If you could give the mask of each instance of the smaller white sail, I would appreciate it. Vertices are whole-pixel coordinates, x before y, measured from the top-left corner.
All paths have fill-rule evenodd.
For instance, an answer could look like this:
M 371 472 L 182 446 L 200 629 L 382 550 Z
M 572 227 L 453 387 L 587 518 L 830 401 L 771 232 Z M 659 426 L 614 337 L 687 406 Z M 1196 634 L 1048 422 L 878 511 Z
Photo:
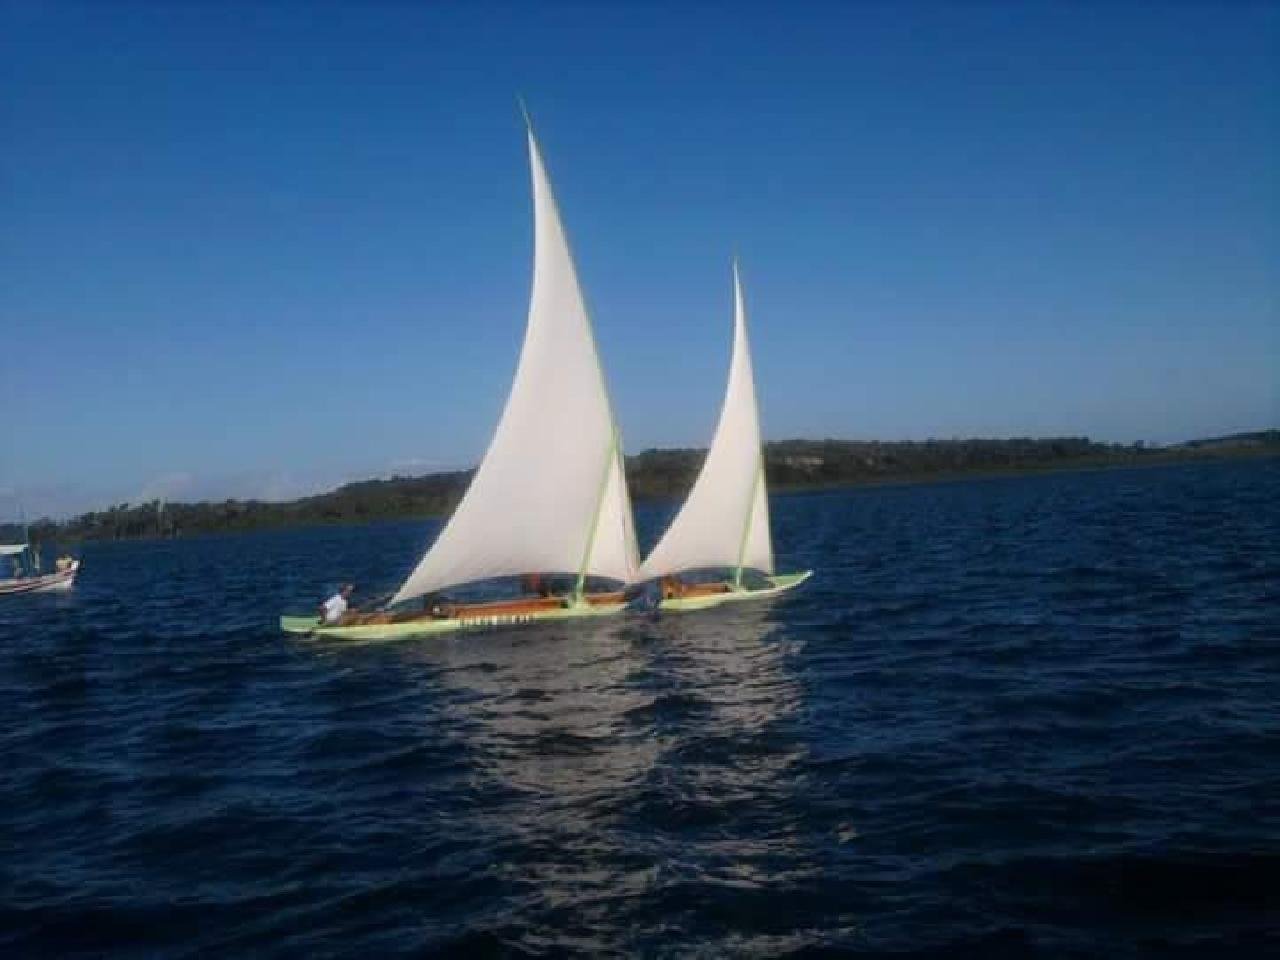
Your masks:
M 744 301 L 737 262 L 733 269 L 735 298 L 734 336 L 728 383 L 719 420 L 705 462 L 683 506 L 657 545 L 641 565 L 640 578 L 647 579 L 694 569 L 717 568 L 751 569 L 772 575 L 774 564 L 753 371 L 747 337 Z

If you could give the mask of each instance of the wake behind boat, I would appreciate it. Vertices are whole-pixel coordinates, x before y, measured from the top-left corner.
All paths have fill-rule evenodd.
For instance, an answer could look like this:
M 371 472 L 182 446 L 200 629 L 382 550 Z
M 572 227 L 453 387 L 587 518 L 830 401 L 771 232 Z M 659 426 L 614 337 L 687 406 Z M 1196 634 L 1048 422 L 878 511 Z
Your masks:
M 683 506 L 639 570 L 641 579 L 659 578 L 661 594 L 660 610 L 691 610 L 712 607 L 727 602 L 775 596 L 799 585 L 811 576 L 812 570 L 775 576 L 766 485 L 753 372 L 747 336 L 744 300 L 737 261 L 733 266 L 735 304 L 733 345 L 728 382 L 720 417 L 705 462 Z M 732 569 L 732 578 L 689 583 L 680 576 L 692 570 Z M 747 572 L 759 575 L 748 579 Z
M 588 593 L 589 576 L 628 585 L 636 579 L 638 554 L 621 446 L 589 318 L 558 209 L 531 125 L 527 130 L 534 203 L 535 237 L 533 280 L 526 333 L 511 390 L 491 443 L 462 501 L 413 572 L 385 606 L 370 611 L 343 614 L 329 623 L 319 617 L 282 617 L 283 631 L 344 639 L 385 639 L 439 634 L 477 627 L 606 616 L 620 612 L 628 603 L 621 592 Z M 438 599 L 441 591 L 478 582 L 531 575 L 556 574 L 572 577 L 573 588 L 562 593 L 477 603 L 457 603 Z

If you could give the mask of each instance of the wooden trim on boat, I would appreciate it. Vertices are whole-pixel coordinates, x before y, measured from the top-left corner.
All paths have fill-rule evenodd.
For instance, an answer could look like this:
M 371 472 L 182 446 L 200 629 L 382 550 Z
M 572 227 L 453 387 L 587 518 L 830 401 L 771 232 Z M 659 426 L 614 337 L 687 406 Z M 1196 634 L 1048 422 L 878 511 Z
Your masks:
M 660 582 L 661 595 L 663 600 L 676 599 L 689 599 L 726 593 L 733 592 L 734 588 L 732 584 L 722 581 L 707 583 L 691 583 L 685 582 L 676 577 L 663 577 Z
M 398 624 L 437 620 L 468 620 L 480 618 L 521 616 L 565 608 L 569 605 L 568 598 L 563 596 L 526 597 L 475 603 L 450 603 L 437 605 L 430 610 L 404 612 L 378 611 L 367 613 L 352 613 L 345 615 L 337 626 L 352 626 Z M 585 594 L 582 599 L 589 606 L 607 606 L 627 603 L 624 591 Z

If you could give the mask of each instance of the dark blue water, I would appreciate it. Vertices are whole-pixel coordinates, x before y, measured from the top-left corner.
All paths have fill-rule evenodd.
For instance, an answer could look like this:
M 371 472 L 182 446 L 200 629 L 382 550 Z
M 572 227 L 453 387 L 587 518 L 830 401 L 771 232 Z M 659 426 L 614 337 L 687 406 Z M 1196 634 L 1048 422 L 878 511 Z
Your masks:
M 817 568 L 815 580 L 773 605 L 365 646 L 284 638 L 273 627 L 282 608 L 313 605 L 323 587 L 349 575 L 371 590 L 395 585 L 429 534 L 424 524 L 314 530 L 188 541 L 87 545 L 82 580 L 72 595 L 15 597 L 0 604 L 0 947 L 4 956 L 234 956 L 603 955 L 1227 957 L 1280 955 L 1280 463 L 1273 461 L 1005 479 L 774 498 L 775 539 L 783 569 Z M 664 510 L 640 514 L 648 538 Z

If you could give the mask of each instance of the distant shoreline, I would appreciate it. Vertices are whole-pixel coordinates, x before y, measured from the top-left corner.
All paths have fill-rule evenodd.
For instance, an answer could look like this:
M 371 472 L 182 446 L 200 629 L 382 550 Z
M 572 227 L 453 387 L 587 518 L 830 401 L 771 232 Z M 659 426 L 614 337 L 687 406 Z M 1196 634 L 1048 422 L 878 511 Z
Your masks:
M 1238 449 L 1190 454 L 1185 453 L 1160 457 L 1157 450 L 1139 459 L 1090 462 L 1086 461 L 1016 467 L 994 470 L 977 469 L 917 476 L 906 475 L 882 479 L 856 479 L 824 485 L 771 485 L 770 493 L 795 493 L 845 489 L 924 485 L 986 479 L 1016 478 L 1021 476 L 1095 472 L 1132 469 L 1136 470 L 1183 464 L 1228 462 L 1240 460 L 1280 459 L 1280 447 L 1275 448 Z
M 942 440 L 904 442 L 791 440 L 766 445 L 765 459 L 771 493 L 791 493 L 949 482 L 980 479 L 1280 457 L 1280 430 L 1268 430 L 1160 448 L 1098 444 L 1083 438 L 988 440 Z M 153 539 L 428 518 L 450 514 L 466 490 L 472 471 L 458 471 L 420 476 L 354 482 L 327 493 L 286 502 L 225 500 L 220 502 L 120 504 L 103 511 L 93 511 L 60 523 L 41 521 L 31 526 L 32 540 L 70 542 L 96 540 Z M 657 502 L 684 497 L 696 476 L 706 452 L 702 450 L 651 450 L 627 459 L 628 482 L 635 502 Z

